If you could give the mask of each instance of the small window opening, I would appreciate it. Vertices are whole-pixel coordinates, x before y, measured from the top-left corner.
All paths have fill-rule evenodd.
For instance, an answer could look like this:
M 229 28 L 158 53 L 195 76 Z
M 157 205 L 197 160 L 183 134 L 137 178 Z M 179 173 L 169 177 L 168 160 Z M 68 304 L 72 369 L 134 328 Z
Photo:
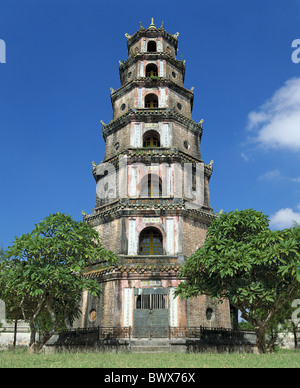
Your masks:
M 196 191 L 196 175 L 197 173 L 196 166 L 197 165 L 193 164 L 192 169 L 192 191 Z
M 149 131 L 145 133 L 143 143 L 143 147 L 150 148 L 156 148 L 160 147 L 160 138 L 159 134 L 155 131 Z
M 191 148 L 190 147 L 190 145 L 188 141 L 184 141 L 184 147 L 187 149 Z
M 161 197 L 162 195 L 162 181 L 160 177 L 158 175 L 154 174 L 149 174 L 143 178 L 141 184 L 141 196 L 144 197 Z
M 146 68 L 146 77 L 158 77 L 158 69 L 156 65 L 152 63 L 150 64 L 148 64 Z
M 158 97 L 154 94 L 148 94 L 145 98 L 145 108 L 151 108 L 149 109 L 157 108 L 158 106 Z
M 89 319 L 91 322 L 95 322 L 95 321 L 97 317 L 97 313 L 95 309 L 92 309 L 89 314 Z
M 156 42 L 151 40 L 151 41 L 148 42 L 147 49 L 148 52 L 156 52 L 157 50 Z
M 207 308 L 206 312 L 206 316 L 207 320 L 208 320 L 210 321 L 213 317 L 213 310 L 211 308 Z

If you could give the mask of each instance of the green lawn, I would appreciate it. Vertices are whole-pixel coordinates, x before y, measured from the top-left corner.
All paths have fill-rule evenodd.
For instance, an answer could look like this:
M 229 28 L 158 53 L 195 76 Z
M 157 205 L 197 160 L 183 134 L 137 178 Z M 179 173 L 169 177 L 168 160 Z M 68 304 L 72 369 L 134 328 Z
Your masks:
M 157 368 L 259 368 L 300 368 L 300 352 L 295 353 L 293 350 L 282 350 L 276 353 L 259 355 L 253 354 L 216 354 L 212 353 L 192 354 L 133 354 L 85 353 L 65 353 L 49 354 L 31 355 L 23 350 L 18 350 L 14 353 L 11 351 L 0 351 L 0 368 L 102 368 L 142 368 L 146 367 Z

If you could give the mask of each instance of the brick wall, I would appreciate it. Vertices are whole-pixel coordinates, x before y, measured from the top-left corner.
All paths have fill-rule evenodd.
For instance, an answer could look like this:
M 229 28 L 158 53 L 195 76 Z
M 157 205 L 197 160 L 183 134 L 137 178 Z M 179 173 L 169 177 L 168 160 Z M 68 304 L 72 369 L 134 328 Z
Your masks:
M 206 234 L 207 226 L 206 224 L 200 222 L 186 217 L 182 217 L 182 221 L 181 225 L 182 231 L 182 250 L 183 254 L 187 256 L 191 256 L 197 249 L 201 247 L 204 242 Z
M 192 298 L 187 300 L 187 322 L 188 326 L 220 327 L 227 328 L 231 328 L 230 312 L 229 303 L 226 299 L 222 304 L 213 304 L 212 300 L 207 295 L 203 295 L 198 297 Z M 206 313 L 208 308 L 213 311 L 211 318 L 212 319 L 208 319 Z
M 201 159 L 200 144 L 200 134 L 179 124 L 175 122 L 173 124 L 173 147 L 177 148 L 182 151 L 196 158 Z M 186 149 L 185 142 L 189 143 L 188 144 Z
M 117 131 L 115 131 L 106 138 L 106 143 L 104 160 L 111 158 L 116 155 L 123 150 L 129 147 L 130 147 L 130 133 L 131 123 L 128 123 L 128 124 L 121 128 Z
M 103 247 L 112 251 L 117 254 L 121 254 L 122 252 L 122 222 L 120 217 L 119 219 L 115 219 L 113 220 L 97 226 L 95 228 L 98 232 L 100 236 Z

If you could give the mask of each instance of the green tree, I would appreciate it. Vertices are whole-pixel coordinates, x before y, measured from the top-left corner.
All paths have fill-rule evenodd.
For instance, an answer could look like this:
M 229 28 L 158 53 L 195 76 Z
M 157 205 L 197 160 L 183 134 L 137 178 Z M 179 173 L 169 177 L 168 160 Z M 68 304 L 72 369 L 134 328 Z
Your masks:
M 262 213 L 251 209 L 240 211 L 235 211 L 218 216 L 212 223 L 208 230 L 207 237 L 203 246 L 188 258 L 182 270 L 181 277 L 187 279 L 177 287 L 177 294 L 184 298 L 188 298 L 203 294 L 208 294 L 219 302 L 227 298 L 232 305 L 241 311 L 241 317 L 252 325 L 256 330 L 259 352 L 267 352 L 265 334 L 271 327 L 277 314 L 286 303 L 290 304 L 299 294 L 300 270 L 300 228 L 297 226 L 280 231 L 269 229 L 268 217 Z
M 5 253 L 3 247 L 2 243 L 1 245 L 0 250 L 0 260 L 3 260 L 4 258 Z
M 99 235 L 93 228 L 86 223 L 75 221 L 68 215 L 57 213 L 48 216 L 36 226 L 31 233 L 16 237 L 12 246 L 8 248 L 5 256 L 0 263 L 0 298 L 7 302 L 12 311 L 21 311 L 23 319 L 29 323 L 31 333 L 30 350 L 39 352 L 54 333 L 67 327 L 79 315 L 79 304 L 83 290 L 87 290 L 94 296 L 99 296 L 101 291 L 99 283 L 84 276 L 87 266 L 93 263 L 102 261 L 106 265 L 112 264 L 115 260 L 114 254 L 101 246 Z M 40 334 L 38 341 L 35 337 L 38 329 Z
M 6 297 L 6 302 L 5 306 L 6 312 L 6 316 L 7 320 L 10 320 L 14 322 L 14 333 L 13 348 L 17 347 L 16 346 L 17 334 L 17 328 L 18 320 L 22 319 L 22 315 L 21 311 L 19 307 L 15 307 L 14 300 L 14 294 L 15 293 L 11 292 L 10 297 Z M 2 243 L 1 245 L 0 250 L 0 263 L 4 260 L 5 254 Z M 8 296 L 9 292 L 10 291 L 6 289 L 6 296 Z M 1 296 L 1 289 L 0 291 L 0 298 Z M 2 289 L 2 294 L 4 294 L 3 290 Z

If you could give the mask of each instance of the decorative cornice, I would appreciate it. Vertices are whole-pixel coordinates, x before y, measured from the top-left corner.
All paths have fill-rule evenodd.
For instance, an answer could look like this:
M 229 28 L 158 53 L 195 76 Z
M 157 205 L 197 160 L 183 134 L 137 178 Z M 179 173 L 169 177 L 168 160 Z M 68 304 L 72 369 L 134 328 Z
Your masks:
M 96 180 L 98 166 L 102 163 L 110 163 L 114 165 L 116 169 L 119 167 L 120 157 L 127 157 L 126 161 L 128 165 L 129 164 L 137 162 L 143 162 L 144 164 L 159 163 L 171 163 L 178 162 L 182 164 L 185 163 L 199 163 L 204 164 L 203 160 L 197 158 L 186 153 L 182 151 L 177 148 L 170 147 L 150 148 L 136 148 L 130 147 L 123 150 L 116 155 L 110 158 L 104 160 L 99 164 L 92 163 L 92 173 Z M 205 172 L 207 172 L 207 175 L 211 175 L 212 170 L 212 166 L 208 165 L 204 165 Z
M 203 129 L 202 122 L 196 124 L 195 121 L 179 113 L 175 107 L 171 108 L 161 108 L 151 109 L 131 108 L 123 115 L 112 121 L 108 124 L 102 123 L 102 132 L 104 139 L 110 134 L 124 126 L 133 121 L 142 121 L 147 122 L 150 120 L 153 122 L 158 122 L 161 120 L 169 120 L 176 121 L 190 129 L 201 134 L 199 135 L 202 136 Z
M 150 165 L 153 163 L 167 163 L 171 164 L 175 162 L 184 165 L 184 163 L 204 164 L 204 173 L 209 179 L 212 175 L 213 169 L 213 165 L 212 161 L 207 165 L 200 159 L 194 157 L 176 148 L 165 147 L 163 148 L 134 148 L 130 147 L 125 149 L 121 152 L 114 156 L 110 158 L 105 160 L 99 164 L 92 163 L 92 172 L 95 180 L 98 182 L 99 176 L 98 172 L 98 167 L 103 163 L 109 163 L 113 165 L 118 170 L 120 161 L 120 157 L 121 158 L 125 157 L 127 165 L 140 162 L 146 165 Z
M 176 83 L 169 78 L 165 77 L 158 77 L 155 81 L 150 77 L 140 77 L 132 80 L 111 93 L 111 99 L 113 103 L 117 98 L 121 97 L 135 87 L 139 87 L 143 86 L 147 87 L 153 87 L 153 86 L 157 87 L 162 85 L 167 86 L 175 91 L 180 94 L 182 94 L 186 97 L 191 100 L 194 98 L 194 94 L 193 90 L 189 90 L 182 86 Z
M 177 36 L 178 38 L 178 33 L 177 33 L 173 35 L 169 34 L 163 27 L 155 29 L 146 29 L 141 26 L 140 30 L 138 30 L 135 34 L 131 36 L 127 34 L 127 42 L 128 52 L 130 51 L 130 47 L 140 39 L 144 37 L 152 38 L 155 37 L 162 37 L 175 47 L 175 51 L 177 49 L 178 43 Z
M 106 275 L 139 274 L 147 274 L 150 276 L 155 273 L 156 277 L 159 272 L 160 276 L 164 276 L 167 274 L 173 275 L 178 275 L 182 267 L 183 266 L 176 264 L 172 265 L 141 265 L 125 265 L 113 266 L 104 268 L 97 270 L 88 271 L 85 275 L 86 278 L 101 278 Z M 148 259 L 145 257 L 145 261 Z
M 87 215 L 86 213 L 82 213 L 84 222 L 94 226 L 110 221 L 117 218 L 124 217 L 148 216 L 150 215 L 159 217 L 163 216 L 180 215 L 195 219 L 201 222 L 208 224 L 216 217 L 211 208 L 204 207 L 198 208 L 187 207 L 186 203 L 190 200 L 178 198 L 173 199 L 160 197 L 157 197 L 157 201 L 140 197 L 142 198 L 124 198 L 105 204 L 98 208 L 94 209 L 94 214 Z
M 180 70 L 184 72 L 185 72 L 185 60 L 182 61 L 178 60 L 166 52 L 138 52 L 138 53 L 128 56 L 130 57 L 126 60 L 122 61 L 119 62 L 119 70 L 122 71 L 126 70 L 129 67 L 134 63 L 139 60 L 143 60 L 146 59 L 150 61 L 158 59 L 165 59 Z

